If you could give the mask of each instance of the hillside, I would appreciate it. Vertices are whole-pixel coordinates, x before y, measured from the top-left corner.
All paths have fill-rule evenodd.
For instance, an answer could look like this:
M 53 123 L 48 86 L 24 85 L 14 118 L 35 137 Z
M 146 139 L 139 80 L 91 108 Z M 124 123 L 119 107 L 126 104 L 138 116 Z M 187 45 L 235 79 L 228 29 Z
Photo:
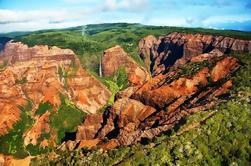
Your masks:
M 21 159 L 29 160 L 30 165 L 183 165 L 250 165 L 251 161 L 251 125 L 250 121 L 251 95 L 251 32 L 213 30 L 209 29 L 147 26 L 138 24 L 117 23 L 119 24 L 102 24 L 56 30 L 47 30 L 23 33 L 5 34 L 1 43 L 6 43 L 0 55 L 0 107 L 2 118 L 0 122 L 0 161 L 8 165 Z M 15 42 L 6 42 L 13 38 Z

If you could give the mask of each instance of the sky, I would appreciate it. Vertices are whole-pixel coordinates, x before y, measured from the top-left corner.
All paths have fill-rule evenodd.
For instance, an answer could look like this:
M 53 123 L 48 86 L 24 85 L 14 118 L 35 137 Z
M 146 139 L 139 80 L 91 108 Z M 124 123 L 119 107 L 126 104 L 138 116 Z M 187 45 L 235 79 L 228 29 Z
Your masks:
M 124 22 L 133 23 L 139 23 L 147 25 L 160 25 L 171 26 L 194 27 L 199 27 L 221 29 L 229 29 L 247 31 L 251 31 L 251 0 L 0 0 L 0 33 L 16 31 L 30 31 L 43 29 L 62 28 L 70 27 L 89 24 L 108 23 Z

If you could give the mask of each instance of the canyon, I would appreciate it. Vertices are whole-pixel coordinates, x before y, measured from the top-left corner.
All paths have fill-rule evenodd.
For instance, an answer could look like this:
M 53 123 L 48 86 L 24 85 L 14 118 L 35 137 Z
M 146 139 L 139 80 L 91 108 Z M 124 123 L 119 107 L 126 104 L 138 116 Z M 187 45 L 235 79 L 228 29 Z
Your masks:
M 250 52 L 249 41 L 240 40 L 226 37 L 205 36 L 198 34 L 195 35 L 174 33 L 164 37 L 160 37 L 158 41 L 154 36 L 151 35 L 144 38 L 139 42 L 139 53 L 143 59 L 148 70 L 153 69 L 152 73 L 153 77 L 144 81 L 144 85 L 132 85 L 117 94 L 117 99 L 111 108 L 107 110 L 103 115 L 90 115 L 91 121 L 87 120 L 78 128 L 77 135 L 77 142 L 80 142 L 81 147 L 92 147 L 98 145 L 105 149 L 114 148 L 123 145 L 129 145 L 144 139 L 151 139 L 169 130 L 176 125 L 187 116 L 196 112 L 212 108 L 220 103 L 220 97 L 225 95 L 231 89 L 232 85 L 231 77 L 241 66 L 237 58 L 226 55 L 230 53 Z M 109 60 L 105 57 L 102 62 L 104 72 L 114 69 L 115 66 L 121 64 L 113 62 L 120 62 L 122 58 L 115 55 L 125 54 L 123 50 L 118 51 L 118 46 L 108 50 L 109 54 L 113 51 L 114 56 L 109 65 Z M 184 70 L 181 66 L 188 66 L 194 64 L 200 64 L 199 68 L 190 75 L 183 74 Z M 128 63 L 124 61 L 123 64 L 128 67 Z M 109 142 L 103 142 L 108 138 Z
M 24 107 L 30 102 L 32 102 L 31 112 L 36 120 L 35 124 L 25 135 L 26 144 L 32 143 L 35 144 L 41 133 L 41 130 L 45 127 L 47 132 L 49 132 L 49 127 L 47 123 L 50 112 L 47 112 L 40 117 L 35 115 L 35 112 L 38 108 L 40 104 L 48 102 L 53 106 L 53 110 L 56 111 L 61 104 L 60 94 L 64 94 L 68 98 L 84 112 L 89 113 L 95 113 L 105 105 L 110 97 L 111 93 L 106 87 L 95 78 L 86 72 L 81 66 L 75 54 L 70 49 L 62 49 L 55 47 L 41 46 L 37 46 L 29 48 L 28 46 L 18 42 L 18 43 L 9 42 L 6 45 L 0 56 L 1 57 L 0 61 L 7 64 L 5 68 L 1 69 L 0 74 L 0 108 L 2 117 L 0 121 L 1 126 L 0 135 L 8 134 L 8 132 L 16 122 L 20 120 L 20 107 Z
M 151 35 L 147 36 L 140 40 L 139 45 L 139 54 L 142 58 L 148 68 L 148 71 L 152 73 L 152 75 L 157 75 L 162 72 L 167 71 L 167 68 L 181 64 L 184 64 L 189 61 L 196 56 L 205 53 L 210 53 L 211 51 L 218 50 L 224 54 L 237 53 L 251 53 L 251 41 L 232 38 L 231 37 L 217 36 L 198 34 L 188 34 L 176 32 L 164 36 L 160 36 L 158 39 Z
M 188 34 L 176 32 L 157 38 L 151 35 L 145 37 L 140 40 L 138 46 L 138 53 L 144 62 L 145 68 L 136 63 L 122 47 L 117 45 L 104 51 L 101 61 L 102 67 L 102 76 L 111 77 L 120 67 L 124 67 L 128 80 L 127 87 L 118 92 L 112 105 L 106 106 L 113 93 L 99 79 L 89 74 L 87 70 L 83 68 L 76 54 L 71 50 L 39 45 L 30 47 L 20 42 L 8 41 L 0 55 L 0 62 L 3 66 L 0 70 L 0 112 L 1 116 L 0 123 L 0 137 L 8 134 L 18 122 L 22 120 L 21 115 L 25 107 L 31 103 L 29 113 L 34 121 L 33 125 L 23 133 L 24 146 L 31 144 L 43 147 L 58 147 L 63 150 L 72 150 L 80 148 L 92 148 L 97 147 L 107 150 L 122 146 L 134 144 L 143 140 L 150 139 L 170 130 L 188 116 L 197 112 L 213 108 L 222 102 L 222 98 L 227 95 L 234 83 L 232 78 L 236 72 L 242 65 L 237 58 L 231 55 L 237 53 L 251 53 L 251 41 L 236 39 L 228 37 L 197 34 Z M 52 133 L 53 128 L 50 124 L 50 116 L 58 111 L 62 103 L 62 96 L 67 97 L 66 104 L 73 106 L 86 115 L 76 127 L 74 139 L 62 141 L 58 145 L 55 137 Z M 41 104 L 49 103 L 51 108 L 45 109 L 42 114 L 36 114 Z M 50 134 L 49 138 L 40 140 L 42 133 Z M 72 116 L 70 112 L 65 116 Z

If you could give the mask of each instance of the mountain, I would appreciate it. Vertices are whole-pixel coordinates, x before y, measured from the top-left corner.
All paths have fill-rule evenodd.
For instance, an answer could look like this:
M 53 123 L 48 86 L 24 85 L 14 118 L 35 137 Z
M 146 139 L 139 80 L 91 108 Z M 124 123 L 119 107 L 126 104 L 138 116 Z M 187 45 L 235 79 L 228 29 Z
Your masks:
M 251 78 L 250 71 L 251 36 L 249 32 L 211 30 L 170 27 L 159 27 L 120 23 L 114 24 L 89 25 L 85 27 L 77 27 L 60 30 L 53 30 L 34 32 L 6 40 L 3 50 L 0 54 L 0 112 L 1 116 L 0 125 L 0 164 L 5 165 L 24 162 L 35 165 L 53 165 L 57 164 L 76 165 L 151 165 L 157 164 L 178 165 L 196 164 L 201 165 L 229 165 L 235 163 L 246 166 L 250 161 L 251 141 L 250 106 L 250 83 Z

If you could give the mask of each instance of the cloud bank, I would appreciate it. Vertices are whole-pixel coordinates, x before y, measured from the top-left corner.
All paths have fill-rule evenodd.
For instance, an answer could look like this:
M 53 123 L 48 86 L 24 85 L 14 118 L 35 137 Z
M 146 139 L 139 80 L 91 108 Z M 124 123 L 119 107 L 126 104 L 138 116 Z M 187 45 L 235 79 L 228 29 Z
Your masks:
M 58 28 L 62 28 L 87 24 L 111 22 L 136 22 L 144 24 L 153 25 L 181 26 L 194 27 L 210 27 L 243 30 L 251 30 L 249 26 L 245 26 L 251 22 L 251 6 L 248 0 L 231 1 L 221 0 L 200 1 L 198 0 L 184 0 L 180 1 L 176 0 L 99 0 L 57 0 L 53 1 L 46 0 L 38 2 L 38 0 L 11 0 L 0 0 L 0 32 L 21 31 L 27 31 L 43 29 Z M 43 8 L 37 3 L 42 3 Z

